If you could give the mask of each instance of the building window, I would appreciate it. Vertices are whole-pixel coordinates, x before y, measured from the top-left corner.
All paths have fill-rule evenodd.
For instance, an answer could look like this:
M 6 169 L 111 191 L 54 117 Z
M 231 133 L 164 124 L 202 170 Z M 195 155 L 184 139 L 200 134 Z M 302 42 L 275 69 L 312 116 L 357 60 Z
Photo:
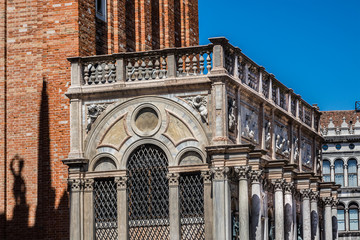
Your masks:
M 352 159 L 348 161 L 348 183 L 349 187 L 356 187 L 357 185 L 357 161 L 354 159 Z
M 335 183 L 337 184 L 341 184 L 339 185 L 344 186 L 344 164 L 342 160 L 336 160 L 335 163 Z
M 326 160 L 324 160 L 323 163 L 323 178 L 324 182 L 330 182 L 331 179 L 330 178 L 331 174 L 330 176 L 330 162 Z
M 349 223 L 350 231 L 359 230 L 359 225 L 358 210 L 358 206 L 355 204 L 351 204 L 349 208 Z
M 341 149 L 341 144 L 336 144 L 336 149 L 339 150 Z
M 106 21 L 106 0 L 96 0 L 96 16 L 100 19 L 104 21 Z
M 355 148 L 355 146 L 352 142 L 350 145 L 349 143 L 349 147 L 351 150 Z
M 339 231 L 345 231 L 345 212 L 344 207 L 343 205 L 339 205 L 338 208 L 337 212 L 338 228 Z
M 328 148 L 328 145 L 324 144 L 326 145 L 322 145 L 324 146 L 322 147 L 325 152 Z

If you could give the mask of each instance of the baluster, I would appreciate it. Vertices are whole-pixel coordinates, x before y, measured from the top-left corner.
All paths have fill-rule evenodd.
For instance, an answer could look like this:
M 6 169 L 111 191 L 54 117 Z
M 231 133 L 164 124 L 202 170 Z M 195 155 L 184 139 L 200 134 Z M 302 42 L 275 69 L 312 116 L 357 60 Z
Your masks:
M 142 61 L 140 68 L 140 75 L 139 79 L 141 80 L 145 79 L 145 72 L 146 68 L 145 59 L 140 60 Z
M 138 59 L 135 59 L 134 69 L 134 73 L 135 81 L 136 81 L 140 80 L 138 79 L 139 75 L 139 66 Z
M 89 81 L 89 69 L 87 64 L 84 68 L 84 78 L 85 84 L 90 84 Z
M 103 70 L 101 66 L 101 63 L 99 63 L 97 69 L 96 68 L 97 72 L 97 76 L 96 81 L 95 83 L 97 84 L 101 82 L 103 78 L 102 71 L 103 73 Z
M 193 75 L 197 75 L 197 71 L 198 67 L 197 66 L 198 62 L 197 59 L 198 61 L 196 54 L 194 54 L 192 61 L 192 65 L 193 65 L 192 69 L 193 71 Z
M 189 76 L 190 66 L 190 61 L 189 54 L 186 54 L 185 64 L 186 68 L 185 66 L 186 76 Z
M 115 62 L 113 62 L 110 69 L 111 69 L 110 76 L 111 82 L 116 82 L 116 69 Z
M 90 84 L 91 84 L 95 83 L 96 77 L 96 69 L 94 65 L 91 67 L 91 71 Z
M 200 58 L 199 60 L 200 66 L 200 75 L 204 75 L 204 61 L 205 61 L 203 56 L 204 54 L 204 52 L 200 52 L 200 56 L 199 54 Z
M 153 61 L 150 57 L 148 64 L 148 66 L 149 78 L 152 79 L 154 78 L 153 73 L 154 75 L 153 70 Z
M 155 79 L 159 79 L 160 69 L 159 71 L 160 67 L 160 63 L 158 59 L 156 59 L 155 64 Z
M 167 71 L 166 67 L 167 67 L 166 57 L 164 56 L 162 56 L 162 66 L 163 78 L 166 78 L 167 76 Z
M 129 61 L 127 67 L 127 69 L 128 81 L 132 81 L 133 79 L 132 80 L 133 71 L 133 67 L 131 61 Z
M 207 70 L 207 74 L 209 74 L 211 70 L 212 66 L 211 68 L 211 60 L 212 62 L 211 55 L 211 54 L 208 50 L 207 53 L 207 59 L 206 57 L 207 64 L 207 68 L 206 66 Z
M 178 62 L 178 67 L 177 71 L 178 73 L 178 77 L 181 77 L 183 74 L 183 61 L 182 56 L 180 56 Z
M 110 69 L 107 63 L 105 63 L 104 72 L 105 73 L 104 78 L 105 76 L 103 83 L 109 82 L 110 73 L 109 75 L 109 73 Z M 111 80 L 110 81 L 111 83 Z

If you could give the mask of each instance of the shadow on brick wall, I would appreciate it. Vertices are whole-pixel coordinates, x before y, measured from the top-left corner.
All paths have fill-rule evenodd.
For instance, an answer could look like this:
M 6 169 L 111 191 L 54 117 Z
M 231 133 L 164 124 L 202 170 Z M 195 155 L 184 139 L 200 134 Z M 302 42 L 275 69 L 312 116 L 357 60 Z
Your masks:
M 10 162 L 10 169 L 14 179 L 12 190 L 12 195 L 8 196 L 8 199 L 14 199 L 15 204 L 13 211 L 12 218 L 7 221 L 5 215 L 0 215 L 0 222 L 5 223 L 5 228 L 1 228 L 0 239 L 22 240 L 27 239 L 69 239 L 69 218 L 68 195 L 65 190 L 59 203 L 56 207 L 56 195 L 55 190 L 52 186 L 50 154 L 49 124 L 48 109 L 48 98 L 46 86 L 45 80 L 43 83 L 39 127 L 38 164 L 37 204 L 35 222 L 34 226 L 29 226 L 29 206 L 26 197 L 27 186 L 24 180 L 24 174 L 23 170 L 27 160 L 16 154 Z

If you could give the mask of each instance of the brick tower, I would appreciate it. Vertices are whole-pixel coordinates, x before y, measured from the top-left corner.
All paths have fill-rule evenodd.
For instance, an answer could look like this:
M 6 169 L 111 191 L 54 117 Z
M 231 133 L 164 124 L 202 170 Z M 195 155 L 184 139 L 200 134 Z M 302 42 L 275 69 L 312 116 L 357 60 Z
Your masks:
M 66 158 L 69 151 L 69 101 L 64 94 L 70 83 L 70 65 L 66 58 L 72 56 L 85 56 L 107 54 L 128 51 L 139 51 L 171 47 L 184 47 L 198 44 L 198 6 L 196 0 L 152 0 L 148 1 L 138 0 L 2 0 L 0 4 L 0 182 L 0 239 L 68 239 L 69 219 L 67 185 L 67 167 L 60 161 Z

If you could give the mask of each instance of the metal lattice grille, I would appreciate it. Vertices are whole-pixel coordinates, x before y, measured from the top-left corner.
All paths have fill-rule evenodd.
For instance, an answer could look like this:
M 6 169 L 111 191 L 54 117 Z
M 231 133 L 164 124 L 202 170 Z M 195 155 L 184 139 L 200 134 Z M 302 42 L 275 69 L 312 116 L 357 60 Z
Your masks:
M 129 175 L 127 187 L 129 206 L 129 239 L 150 239 L 154 240 L 159 239 L 169 239 L 169 191 L 167 175 L 168 169 L 168 161 L 163 151 L 159 148 L 153 145 L 142 145 L 133 152 L 128 160 L 127 167 Z
M 97 179 L 94 183 L 94 204 L 95 226 L 95 231 L 96 239 L 108 239 L 106 240 L 118 239 L 117 216 L 117 194 L 116 185 L 113 179 Z
M 182 240 L 205 239 L 204 220 L 204 207 L 203 180 L 200 174 L 193 174 L 191 175 L 184 175 L 180 176 L 180 203 L 181 237 Z

